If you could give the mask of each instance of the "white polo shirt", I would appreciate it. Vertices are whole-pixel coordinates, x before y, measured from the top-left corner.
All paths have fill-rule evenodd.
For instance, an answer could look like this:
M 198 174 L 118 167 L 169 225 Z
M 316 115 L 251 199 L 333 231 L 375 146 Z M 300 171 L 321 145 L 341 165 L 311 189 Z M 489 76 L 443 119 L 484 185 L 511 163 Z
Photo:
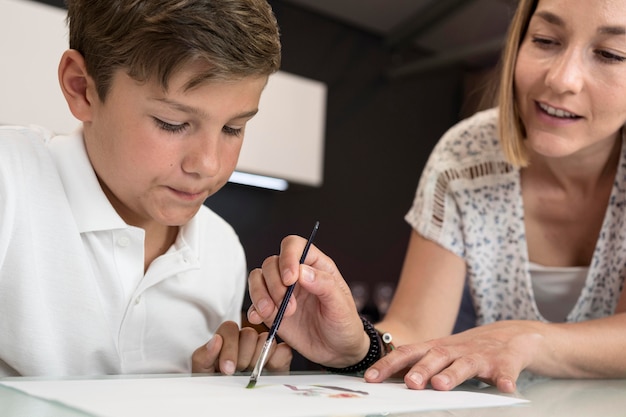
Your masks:
M 144 230 L 128 225 L 118 216 L 101 189 L 87 156 L 81 135 L 47 137 L 45 133 L 33 128 L 0 127 L 0 377 L 14 375 L 79 375 L 190 372 L 192 352 L 210 339 L 218 326 L 225 320 L 240 321 L 247 274 L 244 251 L 234 230 L 221 218 L 205 206 L 182 228 L 173 247 L 153 262 L 144 275 Z

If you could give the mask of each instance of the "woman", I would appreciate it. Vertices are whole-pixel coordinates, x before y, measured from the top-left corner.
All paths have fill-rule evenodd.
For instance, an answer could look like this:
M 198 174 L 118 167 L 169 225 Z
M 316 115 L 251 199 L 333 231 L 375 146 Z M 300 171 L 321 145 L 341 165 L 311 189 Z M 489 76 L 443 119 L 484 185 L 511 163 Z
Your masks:
M 396 348 L 377 362 L 383 348 L 368 322 L 361 322 L 349 297 L 349 289 L 331 259 L 312 247 L 305 265 L 298 269 L 298 253 L 305 243 L 298 237 L 285 238 L 279 257 L 271 257 L 248 277 L 253 305 L 248 315 L 251 322 L 270 322 L 286 286 L 298 280 L 299 285 L 281 328 L 281 337 L 308 358 L 342 373 L 366 370 L 365 380 L 377 383 L 401 371 L 408 388 L 421 389 L 429 384 L 435 389 L 448 390 L 473 377 L 497 386 L 502 392 L 513 392 L 522 370 L 553 377 L 570 378 L 626 377 L 626 360 L 622 353 L 626 340 L 626 297 L 622 293 L 626 267 L 626 205 L 626 151 L 623 147 L 623 127 L 626 120 L 626 2 L 603 0 L 576 2 L 565 0 L 521 0 L 510 28 L 504 53 L 497 108 L 479 113 L 453 127 L 436 146 L 423 173 L 413 206 L 405 218 L 414 227 L 396 294 L 387 314 L 375 329 L 389 333 Z M 466 281 L 477 315 L 475 328 L 451 336 Z

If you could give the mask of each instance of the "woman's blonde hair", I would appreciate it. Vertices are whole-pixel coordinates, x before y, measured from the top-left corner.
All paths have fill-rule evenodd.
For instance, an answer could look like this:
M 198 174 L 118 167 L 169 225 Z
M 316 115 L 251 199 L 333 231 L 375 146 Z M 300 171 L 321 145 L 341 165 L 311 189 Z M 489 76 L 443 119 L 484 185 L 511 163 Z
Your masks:
M 519 111 L 516 100 L 514 74 L 519 48 L 526 34 L 530 19 L 538 5 L 538 0 L 520 0 L 518 6 L 510 24 L 500 64 L 501 68 L 497 98 L 497 104 L 499 108 L 499 124 L 498 128 L 503 150 L 508 161 L 518 167 L 528 166 L 528 156 L 524 144 L 525 130 L 519 115 Z

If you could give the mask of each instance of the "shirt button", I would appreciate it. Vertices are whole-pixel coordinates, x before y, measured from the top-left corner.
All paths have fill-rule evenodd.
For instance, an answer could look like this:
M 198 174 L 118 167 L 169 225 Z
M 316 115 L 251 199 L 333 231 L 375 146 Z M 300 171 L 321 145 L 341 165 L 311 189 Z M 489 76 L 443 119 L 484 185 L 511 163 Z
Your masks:
M 129 245 L 130 241 L 129 237 L 123 236 L 117 240 L 117 244 L 122 247 L 126 247 Z
M 138 305 L 141 301 L 142 297 L 141 299 L 141 296 L 137 296 L 135 299 L 135 305 Z

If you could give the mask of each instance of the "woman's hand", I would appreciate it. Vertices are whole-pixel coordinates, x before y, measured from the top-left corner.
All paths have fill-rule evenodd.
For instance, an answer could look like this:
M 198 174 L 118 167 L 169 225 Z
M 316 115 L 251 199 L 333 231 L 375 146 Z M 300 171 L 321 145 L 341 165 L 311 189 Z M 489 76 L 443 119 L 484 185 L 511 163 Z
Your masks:
M 400 346 L 370 367 L 364 376 L 367 382 L 380 382 L 401 371 L 405 372 L 404 381 L 410 389 L 425 389 L 429 383 L 436 390 L 451 390 L 468 379 L 475 378 L 495 386 L 502 392 L 509 393 L 516 391 L 516 382 L 521 372 L 535 361 L 539 352 L 548 349 L 544 342 L 544 338 L 540 330 L 544 324 L 534 321 L 502 321 L 470 329 L 461 333 L 432 340 L 427 342 Z
M 254 367 L 267 338 L 268 332 L 258 333 L 254 328 L 246 327 L 240 329 L 235 322 L 229 321 L 223 323 L 209 342 L 195 350 L 192 356 L 192 373 L 219 373 L 231 375 L 237 371 L 251 371 Z M 274 344 L 273 344 L 263 369 L 276 372 L 289 370 L 293 355 L 290 347 L 284 343 Z

